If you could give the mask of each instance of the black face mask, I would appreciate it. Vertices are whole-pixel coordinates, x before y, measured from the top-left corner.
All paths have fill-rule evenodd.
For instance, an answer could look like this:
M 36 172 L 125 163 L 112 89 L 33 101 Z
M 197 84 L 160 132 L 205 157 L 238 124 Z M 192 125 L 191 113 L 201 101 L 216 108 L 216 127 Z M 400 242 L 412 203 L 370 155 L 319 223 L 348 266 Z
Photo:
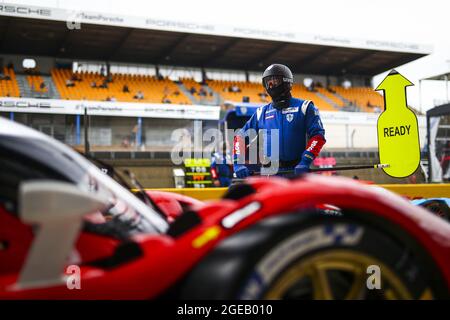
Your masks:
M 292 83 L 284 80 L 282 76 L 270 76 L 263 79 L 263 84 L 267 92 L 271 97 L 273 102 L 273 106 L 278 109 L 285 108 L 289 106 L 289 101 L 291 97 L 291 93 L 290 92 L 292 87 Z

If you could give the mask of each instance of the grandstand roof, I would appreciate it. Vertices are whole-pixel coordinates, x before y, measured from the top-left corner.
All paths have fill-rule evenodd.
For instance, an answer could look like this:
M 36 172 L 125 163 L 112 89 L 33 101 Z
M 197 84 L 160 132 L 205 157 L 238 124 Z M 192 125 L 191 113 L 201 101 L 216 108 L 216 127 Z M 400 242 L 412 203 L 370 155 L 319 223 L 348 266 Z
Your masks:
M 427 117 L 437 117 L 446 115 L 450 115 L 450 103 L 448 103 L 443 105 L 442 105 L 434 107 L 435 108 L 429 109 L 426 113 Z
M 443 73 L 442 73 L 432 76 L 427 77 L 420 80 L 442 80 L 449 81 L 450 79 L 450 71 L 448 71 Z
M 371 76 L 414 60 L 432 52 L 428 47 L 411 44 L 374 41 L 351 41 L 351 39 L 315 36 L 311 38 L 299 38 L 294 34 L 267 34 L 250 29 L 236 30 L 227 33 L 204 26 L 188 28 L 184 25 L 172 27 L 147 19 L 147 27 L 120 26 L 122 19 L 110 17 L 97 21 L 89 16 L 89 20 L 96 24 L 83 22 L 80 30 L 70 30 L 61 18 L 51 18 L 50 12 L 37 18 L 24 18 L 22 13 L 14 15 L 0 10 L 0 45 L 2 53 L 47 56 L 72 59 L 103 60 L 121 62 L 187 66 L 224 69 L 251 70 L 260 71 L 273 62 L 288 64 L 295 73 L 330 75 L 353 74 Z M 150 21 L 155 24 L 149 26 Z

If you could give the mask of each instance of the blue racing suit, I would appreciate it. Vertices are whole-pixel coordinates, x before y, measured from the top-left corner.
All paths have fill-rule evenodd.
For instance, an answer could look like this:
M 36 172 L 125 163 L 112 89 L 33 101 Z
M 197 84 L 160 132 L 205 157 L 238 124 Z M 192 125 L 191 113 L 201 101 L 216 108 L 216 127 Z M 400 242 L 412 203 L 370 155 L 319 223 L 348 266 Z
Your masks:
M 254 129 L 257 133 L 264 128 L 267 132 L 264 136 L 265 151 L 264 156 L 271 157 L 271 129 L 278 129 L 279 161 L 280 170 L 293 170 L 297 173 L 307 172 L 313 160 L 317 156 L 325 142 L 325 131 L 322 124 L 318 110 L 314 105 L 312 101 L 293 98 L 290 98 L 290 102 L 288 107 L 281 109 L 275 108 L 271 103 L 259 108 L 244 126 L 237 134 L 234 143 L 234 170 L 238 177 L 244 177 L 248 175 L 248 165 L 244 164 L 238 164 L 237 160 L 244 148 L 249 148 L 245 144 L 244 137 L 248 129 Z M 237 172 L 244 172 L 241 176 Z M 242 169 L 247 168 L 247 172 Z

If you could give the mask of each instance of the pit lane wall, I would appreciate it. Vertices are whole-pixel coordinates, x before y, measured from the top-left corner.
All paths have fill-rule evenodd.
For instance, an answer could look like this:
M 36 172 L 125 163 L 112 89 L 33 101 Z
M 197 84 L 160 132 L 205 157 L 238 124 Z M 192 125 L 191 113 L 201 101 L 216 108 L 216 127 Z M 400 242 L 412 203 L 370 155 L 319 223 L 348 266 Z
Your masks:
M 450 197 L 450 184 L 383 184 L 379 185 L 375 185 L 372 187 L 381 187 L 408 198 L 411 199 L 430 198 L 445 197 Z M 200 200 L 213 200 L 221 198 L 228 188 L 206 188 L 202 189 L 176 188 L 164 188 L 162 189 L 145 189 L 148 190 L 154 190 L 172 192 L 182 194 Z

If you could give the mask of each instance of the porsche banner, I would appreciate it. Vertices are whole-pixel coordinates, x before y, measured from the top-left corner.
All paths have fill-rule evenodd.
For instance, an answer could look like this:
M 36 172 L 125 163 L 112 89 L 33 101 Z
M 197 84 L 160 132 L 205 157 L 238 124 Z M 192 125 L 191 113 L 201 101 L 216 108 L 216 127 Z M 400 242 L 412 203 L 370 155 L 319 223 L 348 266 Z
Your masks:
M 188 105 L 166 104 L 134 103 L 91 101 L 45 99 L 11 98 L 0 98 L 0 112 L 7 112 L 35 113 L 56 114 L 84 114 L 85 108 L 90 116 L 110 116 L 133 117 L 162 118 L 185 119 L 212 120 L 219 120 L 220 112 L 220 106 L 214 106 Z

